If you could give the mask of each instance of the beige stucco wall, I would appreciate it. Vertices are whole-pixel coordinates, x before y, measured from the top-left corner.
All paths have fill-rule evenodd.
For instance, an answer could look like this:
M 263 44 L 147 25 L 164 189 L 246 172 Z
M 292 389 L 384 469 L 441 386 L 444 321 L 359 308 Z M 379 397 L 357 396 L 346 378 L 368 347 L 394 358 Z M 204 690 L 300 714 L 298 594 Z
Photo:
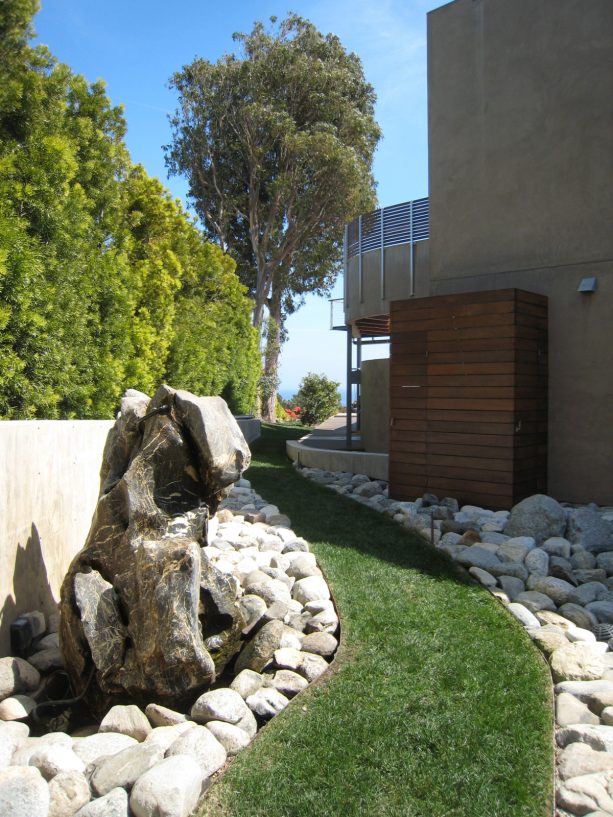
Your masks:
M 364 449 L 369 452 L 387 453 L 389 449 L 389 423 L 390 419 L 389 372 L 389 358 L 363 361 L 361 369 L 361 436 Z
M 457 0 L 428 15 L 430 240 L 431 295 L 516 287 L 549 296 L 549 492 L 562 500 L 613 504 L 613 116 L 613 4 L 608 0 Z M 576 292 L 581 278 L 595 275 L 598 289 L 590 296 Z
M 21 613 L 35 609 L 50 613 L 59 599 L 60 585 L 71 559 L 83 545 L 88 532 L 99 489 L 99 470 L 106 436 L 112 425 L 112 421 L 2 421 L 0 425 L 0 592 L 0 655 L 8 655 L 10 623 Z
M 359 261 L 357 256 L 349 259 L 346 280 L 345 318 L 349 324 L 362 317 L 389 314 L 391 301 L 403 299 L 413 296 L 424 296 L 429 294 L 429 241 L 418 241 L 413 246 L 413 291 L 411 291 L 410 266 L 410 245 L 404 244 L 386 248 L 383 287 L 383 298 L 381 282 L 381 250 L 373 250 L 362 255 L 362 297 L 360 301 L 359 282 Z

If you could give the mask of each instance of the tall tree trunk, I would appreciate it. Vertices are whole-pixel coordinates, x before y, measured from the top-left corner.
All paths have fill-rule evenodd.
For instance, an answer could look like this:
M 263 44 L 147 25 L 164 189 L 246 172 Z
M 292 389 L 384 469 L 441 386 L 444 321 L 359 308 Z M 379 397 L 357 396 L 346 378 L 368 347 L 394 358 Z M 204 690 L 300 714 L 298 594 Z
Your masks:
M 268 304 L 269 312 L 266 334 L 266 343 L 264 357 L 264 373 L 261 395 L 262 417 L 265 421 L 273 423 L 276 421 L 276 406 L 278 383 L 278 368 L 281 346 L 282 319 L 281 310 L 281 292 L 274 287 Z

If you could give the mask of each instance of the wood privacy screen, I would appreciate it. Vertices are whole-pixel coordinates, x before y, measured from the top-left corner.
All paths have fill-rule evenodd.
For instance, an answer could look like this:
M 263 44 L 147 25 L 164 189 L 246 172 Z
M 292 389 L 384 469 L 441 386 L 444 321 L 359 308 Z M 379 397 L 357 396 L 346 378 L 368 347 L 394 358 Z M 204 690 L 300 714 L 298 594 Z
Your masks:
M 457 497 L 461 504 L 476 504 L 499 509 L 508 508 L 523 498 L 546 490 L 547 382 L 547 297 L 520 290 L 510 289 L 396 301 L 391 303 L 390 433 L 389 465 L 390 497 L 411 501 L 425 492 Z

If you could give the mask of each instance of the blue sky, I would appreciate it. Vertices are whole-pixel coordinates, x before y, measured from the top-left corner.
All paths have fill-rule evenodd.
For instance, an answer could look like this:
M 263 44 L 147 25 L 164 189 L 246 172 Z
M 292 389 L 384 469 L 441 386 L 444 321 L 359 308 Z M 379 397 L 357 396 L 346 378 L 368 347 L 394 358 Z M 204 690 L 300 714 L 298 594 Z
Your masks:
M 128 127 L 127 142 L 133 161 L 142 163 L 150 174 L 159 177 L 175 196 L 185 199 L 186 185 L 180 177 L 167 178 L 162 146 L 170 141 L 168 117 L 175 109 L 175 94 L 167 88 L 170 75 L 199 56 L 212 61 L 233 49 L 232 32 L 251 30 L 254 20 L 266 20 L 272 15 L 282 17 L 291 10 L 311 20 L 323 32 L 337 33 L 345 47 L 361 56 L 366 76 L 377 92 L 377 117 L 384 136 L 374 161 L 380 207 L 427 195 L 426 20 L 427 12 L 443 4 L 440 0 L 369 0 L 235 0 L 225 3 L 202 0 L 176 0 L 174 5 L 158 0 L 44 0 L 34 23 L 39 41 L 47 45 L 55 56 L 89 80 L 104 79 L 113 104 L 123 104 Z M 296 390 L 302 377 L 311 370 L 343 382 L 345 367 L 345 333 L 329 331 L 329 307 L 327 299 L 312 297 L 288 322 L 289 339 L 283 348 L 281 362 L 281 390 L 286 394 Z M 335 297 L 342 295 L 341 281 L 337 282 Z M 374 356 L 382 356 L 382 347 L 375 347 Z

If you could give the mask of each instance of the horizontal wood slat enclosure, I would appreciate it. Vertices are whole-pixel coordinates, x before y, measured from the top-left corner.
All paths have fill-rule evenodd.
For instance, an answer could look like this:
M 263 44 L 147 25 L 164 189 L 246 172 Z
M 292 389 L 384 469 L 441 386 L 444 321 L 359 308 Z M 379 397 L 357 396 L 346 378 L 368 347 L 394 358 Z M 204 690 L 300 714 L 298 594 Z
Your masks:
M 390 428 L 389 465 L 390 497 L 410 501 L 425 492 L 454 496 L 463 504 L 475 504 L 495 508 L 508 508 L 528 495 L 546 491 L 547 411 L 547 297 L 516 289 L 508 289 L 394 301 L 391 305 Z

